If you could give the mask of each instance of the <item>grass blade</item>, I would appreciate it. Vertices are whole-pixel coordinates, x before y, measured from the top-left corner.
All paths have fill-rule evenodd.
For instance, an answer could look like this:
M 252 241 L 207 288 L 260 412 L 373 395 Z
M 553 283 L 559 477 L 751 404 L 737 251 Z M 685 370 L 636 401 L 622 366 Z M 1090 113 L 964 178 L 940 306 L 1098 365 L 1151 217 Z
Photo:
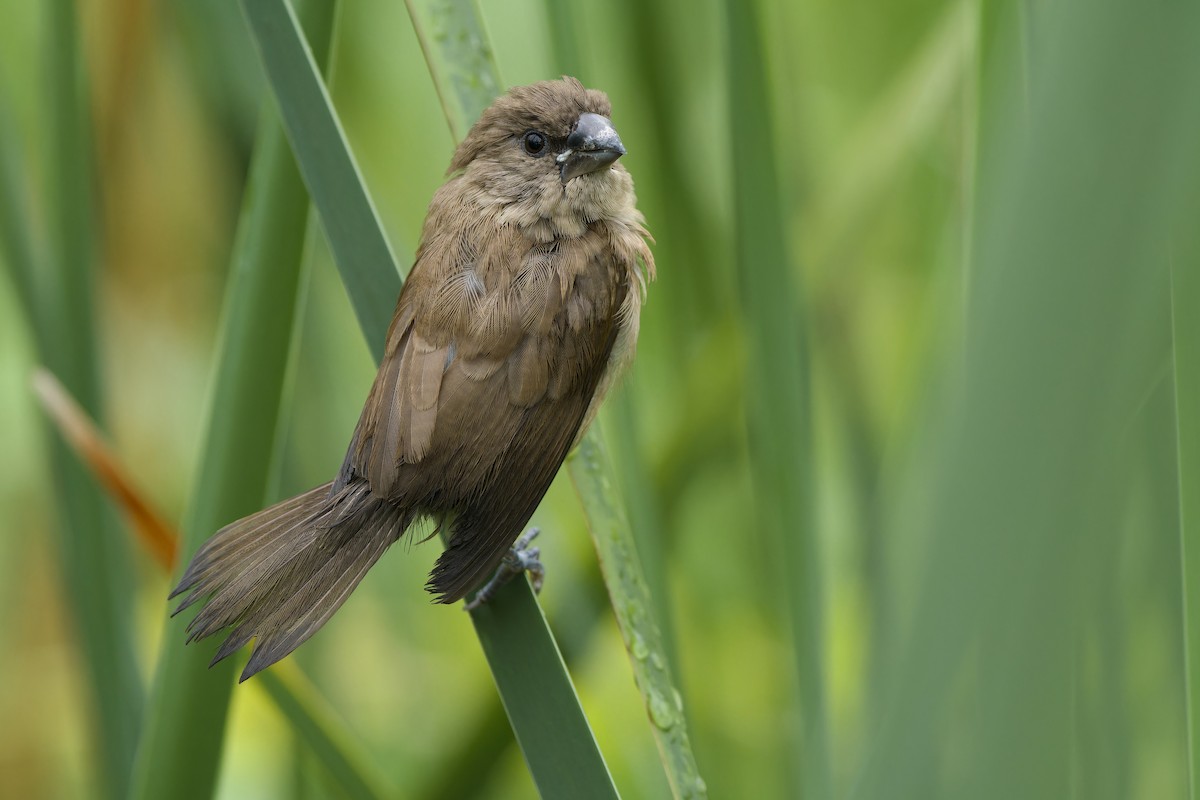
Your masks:
M 372 354 L 377 361 L 382 357 L 386 333 L 401 285 L 397 263 L 350 149 L 306 39 L 297 33 L 295 17 L 284 2 L 257 4 L 243 3 L 243 9 L 279 107 L 284 126 L 305 184 L 311 195 L 335 261 Z M 310 143 L 317 143 L 321 151 L 309 153 Z
M 800 773 L 793 777 L 797 794 L 807 798 L 830 797 L 823 667 L 823 631 L 818 539 L 815 528 L 809 364 L 804 320 L 796 299 L 800 296 L 783 229 L 768 97 L 755 4 L 727 0 L 731 134 L 736 236 L 736 255 L 745 317 L 750 332 L 747 419 L 751 448 L 751 464 L 759 521 L 769 537 L 770 550 L 778 553 L 784 574 L 772 573 L 782 584 L 787 613 L 792 629 L 799 688 L 801 734 L 792 764 Z
M 9 98 L 0 91 L 0 260 L 6 263 L 20 304 L 34 333 L 35 342 L 39 342 L 45 337 L 34 328 L 38 320 L 38 299 L 34 279 L 36 262 L 31 222 L 27 210 L 29 206 L 27 180 L 18 146 L 18 133 Z
M 325 89 L 288 6 L 283 0 L 256 1 L 242 3 L 298 160 L 314 198 L 335 259 L 373 353 L 379 358 L 400 282 L 397 267 Z M 614 797 L 616 792 L 557 647 L 526 580 L 517 580 L 505 587 L 490 605 L 471 614 L 509 718 L 540 792 L 545 796 Z
M 619 796 L 578 700 L 565 665 L 534 594 L 526 580 L 515 580 L 516 589 L 506 591 L 470 614 L 513 730 L 541 797 L 612 798 Z M 539 694 L 548 694 L 550 701 L 539 699 Z
M 1076 785 L 1095 771 L 1096 747 L 1078 747 L 1079 711 L 1073 701 L 1084 695 L 1095 664 L 1087 642 L 1089 617 L 1115 626 L 1099 599 L 1122 594 L 1107 570 L 1093 568 L 1133 545 L 1177 545 L 1167 525 L 1129 526 L 1130 512 L 1142 500 L 1131 478 L 1141 411 L 1168 346 L 1167 275 L 1162 251 L 1180 192 L 1195 179 L 1199 105 L 1196 40 L 1200 9 L 1183 3 L 1151 11 L 1115 1 L 1068 2 L 1045 7 L 1030 52 L 1029 114 L 1024 115 L 1019 91 L 1003 91 L 991 118 L 1007 122 L 981 142 L 976 229 L 973 248 L 970 334 L 962 363 L 947 368 L 956 384 L 936 425 L 936 449 L 923 482 L 931 493 L 927 515 L 898 524 L 892 535 L 912 535 L 925 552 L 915 583 L 915 607 L 854 797 L 1060 798 L 1098 796 Z M 1003 64 L 1014 71 L 1023 55 L 1009 44 Z
M 35 389 L 44 407 L 79 459 L 85 463 L 116 504 L 124 509 L 140 532 L 143 547 L 168 574 L 174 569 L 181 537 L 148 502 L 88 417 L 50 373 L 40 369 L 34 379 Z M 359 758 L 346 731 L 307 677 L 290 661 L 264 674 L 261 685 L 299 736 L 350 798 L 375 798 L 387 796 L 381 779 L 371 774 L 369 765 Z
M 261 508 L 265 498 L 296 307 L 308 198 L 280 126 L 272 114 L 265 114 L 252 163 L 227 294 L 207 431 L 199 475 L 183 528 L 185 554 L 192 552 L 221 525 Z M 202 647 L 183 647 L 185 626 L 193 614 L 187 612 L 167 622 L 153 696 L 138 758 L 133 796 L 142 798 L 211 796 L 216 781 L 234 665 L 230 660 L 208 669 L 211 652 Z M 316 1 L 307 6 L 314 39 L 325 43 L 331 38 L 334 4 Z
M 48 3 L 47 51 L 50 80 L 51 130 L 46 175 L 50 178 L 47 263 L 32 272 L 26 285 L 41 302 L 31 312 L 43 359 L 94 418 L 102 419 L 100 378 L 97 366 L 93 312 L 94 224 L 92 142 L 75 4 L 69 0 Z M 103 794 L 114 797 L 125 795 L 137 740 L 143 696 L 132 645 L 132 598 L 127 589 L 132 578 L 127 542 L 113 532 L 115 521 L 97 488 L 57 437 L 52 450 L 58 506 L 63 516 L 58 550 L 98 722 L 95 739 L 101 766 Z
M 503 89 L 489 39 L 474 0 L 406 0 L 406 4 L 452 135 L 456 142 L 463 138 L 476 118 Z
M 677 797 L 703 797 L 707 793 L 692 752 L 682 705 L 682 698 L 672 681 L 665 645 L 634 538 L 616 489 L 615 471 L 600 438 L 599 427 L 593 426 L 567 467 L 585 510 L 611 601 L 673 793 Z M 501 82 L 477 9 L 470 0 L 449 3 L 408 1 L 408 7 L 444 106 L 464 110 L 466 121 L 474 120 L 493 99 Z M 458 115 L 447 115 L 456 139 L 465 135 L 466 127 Z M 462 42 L 473 44 L 464 51 Z M 431 49 L 431 41 L 440 45 Z
M 652 482 L 645 462 L 638 450 L 639 434 L 632 391 L 624 386 L 624 391 L 614 391 L 608 402 L 610 437 L 615 450 L 618 469 L 612 473 L 620 476 L 622 482 L 620 490 L 628 510 L 628 519 L 620 524 L 638 535 L 636 541 L 642 573 L 650 592 L 652 615 L 656 621 L 663 648 L 661 656 L 672 662 L 676 655 L 671 619 L 661 509 L 656 495 L 648 489 Z M 551 0 L 544 5 L 550 22 L 553 57 L 562 73 L 584 80 L 579 39 L 577 35 L 574 3 Z
M 293 663 L 285 662 L 261 673 L 261 686 L 291 725 L 292 729 L 311 751 L 347 797 L 357 800 L 371 800 L 390 796 L 395 793 L 386 789 L 383 780 L 375 774 L 370 764 L 360 757 L 359 749 L 353 745 L 334 712 L 310 681 Z
M 1198 798 L 1197 782 L 1200 777 L 1200 243 L 1190 217 L 1184 224 L 1183 236 L 1175 242 L 1177 250 L 1172 254 L 1171 275 L 1176 431 L 1177 442 L 1180 530 L 1180 553 L 1183 596 L 1183 642 L 1187 705 L 1187 756 L 1190 800 Z M 1191 208 L 1193 214 L 1200 210 L 1200 194 L 1193 192 Z
M 569 462 L 569 471 L 584 508 L 605 580 L 638 686 L 642 694 L 673 796 L 681 798 L 702 798 L 707 796 L 707 788 L 699 773 L 689 740 L 681 695 L 675 687 L 669 667 L 666 645 L 654 614 L 650 590 L 643 574 L 622 501 L 618 494 L 612 466 L 603 447 L 599 430 L 595 425 Z

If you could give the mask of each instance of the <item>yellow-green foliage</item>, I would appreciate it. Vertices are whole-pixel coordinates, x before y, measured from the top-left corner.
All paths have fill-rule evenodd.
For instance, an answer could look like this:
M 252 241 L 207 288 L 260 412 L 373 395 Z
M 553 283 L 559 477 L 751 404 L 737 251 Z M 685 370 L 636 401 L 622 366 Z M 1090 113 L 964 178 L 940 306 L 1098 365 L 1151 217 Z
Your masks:
M 445 16 L 481 11 L 504 85 L 571 73 L 608 92 L 655 245 L 658 276 L 645 309 L 638 359 L 603 420 L 618 480 L 653 595 L 698 766 L 713 797 L 992 798 L 1162 798 L 1189 792 L 1189 702 L 1200 696 L 1196 642 L 1198 494 L 1197 233 L 1200 199 L 1200 5 L 1113 0 L 894 2 L 616 0 L 612 3 L 414 2 L 435 40 Z M 528 797 L 534 789 L 468 614 L 430 605 L 422 587 L 438 543 L 395 548 L 330 624 L 292 659 L 313 685 L 285 672 L 237 688 L 222 727 L 230 672 L 203 673 L 212 691 L 166 700 L 153 684 L 165 652 L 207 661 L 203 644 L 183 650 L 180 625 L 164 626 L 169 579 L 135 548 L 89 478 L 40 422 L 27 382 L 33 365 L 46 363 L 105 425 L 120 459 L 194 544 L 226 514 L 324 482 L 337 468 L 373 374 L 372 354 L 318 226 L 286 216 L 286 258 L 305 246 L 298 291 L 257 292 L 236 271 L 256 197 L 245 195 L 252 153 L 274 101 L 237 3 L 0 3 L 0 519 L 0 796 L 126 796 L 132 783 L 148 796 L 177 774 L 215 776 L 217 796 Z M 332 98 L 398 263 L 409 264 L 429 196 L 442 180 L 455 141 L 405 6 L 380 0 L 341 3 L 329 68 Z M 535 517 L 550 574 L 541 601 L 616 787 L 627 798 L 669 793 L 654 735 L 599 576 L 582 509 L 565 471 Z M 237 339 L 233 292 L 273 309 L 274 350 L 253 354 Z M 190 703 L 212 711 L 206 730 L 173 730 L 176 761 L 149 756 L 145 737 Z M 226 467 L 253 473 L 255 499 L 221 496 Z M 219 388 L 237 370 L 242 396 Z M 449 109 L 456 134 L 469 106 Z

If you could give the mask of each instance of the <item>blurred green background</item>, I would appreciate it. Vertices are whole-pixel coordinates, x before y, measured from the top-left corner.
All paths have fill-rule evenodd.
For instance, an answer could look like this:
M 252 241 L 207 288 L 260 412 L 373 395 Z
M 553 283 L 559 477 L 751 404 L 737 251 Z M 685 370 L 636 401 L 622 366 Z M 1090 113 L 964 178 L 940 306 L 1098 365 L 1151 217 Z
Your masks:
M 605 425 L 683 695 L 698 764 L 713 797 L 1183 798 L 1190 792 L 1182 548 L 1197 487 L 1196 394 L 1196 329 L 1200 204 L 1200 14 L 1192 3 L 1052 2 L 687 2 L 480 2 L 504 82 L 513 86 L 570 72 L 609 94 L 658 260 L 634 369 L 605 409 Z M 0 796 L 101 797 L 105 760 L 82 640 L 124 636 L 94 624 L 81 635 L 60 551 L 62 510 L 49 477 L 64 469 L 30 389 L 38 322 L 23 299 L 21 258 L 36 266 L 64 247 L 64 223 L 92 256 L 96 397 L 115 451 L 167 519 L 181 519 L 197 469 L 224 288 L 259 109 L 272 100 L 235 4 L 117 0 L 76 5 L 92 163 L 64 164 L 56 147 L 54 70 L 62 67 L 61 2 L 0 4 L 0 131 L 6 196 L 0 278 Z M 295 656 L 345 723 L 362 754 L 402 797 L 529 797 L 534 791 L 465 613 L 431 605 L 422 587 L 438 546 L 395 546 L 327 628 Z M 408 265 L 429 198 L 442 180 L 454 146 L 404 5 L 360 0 L 341 4 L 331 93 L 396 253 Z M 617 785 L 627 797 L 664 797 L 667 786 L 571 485 L 561 475 L 535 517 L 550 575 L 541 598 Z M 331 478 L 375 371 L 335 269 L 315 238 L 272 495 L 284 497 Z M 234 691 L 218 792 L 220 797 L 319 797 L 335 790 L 254 680 Z M 160 647 L 168 580 L 119 525 L 108 526 L 116 543 L 86 568 L 116 570 L 113 615 L 129 634 L 137 683 L 148 685 Z M 62 209 L 94 201 L 89 235 Z M 81 324 L 77 308 L 40 335 Z

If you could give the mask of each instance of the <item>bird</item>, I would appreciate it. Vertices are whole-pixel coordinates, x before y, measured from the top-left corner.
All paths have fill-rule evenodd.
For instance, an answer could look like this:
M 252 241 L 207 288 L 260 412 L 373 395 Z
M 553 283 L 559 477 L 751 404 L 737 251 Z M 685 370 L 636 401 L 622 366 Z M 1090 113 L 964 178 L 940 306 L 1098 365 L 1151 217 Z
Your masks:
M 459 602 L 503 564 L 511 564 L 512 549 L 570 451 L 591 424 L 606 393 L 632 359 L 648 284 L 656 276 L 650 236 L 637 204 L 631 175 L 618 160 L 627 152 L 613 125 L 608 95 L 565 76 L 510 89 L 485 109 L 453 154 L 445 183 L 432 195 L 411 272 L 399 295 L 382 359 L 336 479 L 220 528 L 194 555 L 170 597 L 184 596 L 174 614 L 204 601 L 187 627 L 189 643 L 229 630 L 211 664 L 254 642 L 241 682 L 293 652 L 329 620 L 386 550 L 425 518 L 448 536 L 425 587 L 443 604 Z

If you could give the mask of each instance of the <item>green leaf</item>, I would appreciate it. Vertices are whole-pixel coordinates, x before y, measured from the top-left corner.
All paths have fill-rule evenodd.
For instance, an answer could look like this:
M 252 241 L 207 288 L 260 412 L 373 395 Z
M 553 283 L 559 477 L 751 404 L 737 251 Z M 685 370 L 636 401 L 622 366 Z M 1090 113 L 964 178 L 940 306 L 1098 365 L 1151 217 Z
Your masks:
M 75 4 L 69 0 L 56 0 L 48 4 L 46 55 L 51 89 L 48 99 L 51 116 L 46 175 L 49 180 L 46 261 L 12 265 L 27 275 L 17 283 L 36 306 L 29 310 L 42 359 L 95 420 L 103 420 L 93 307 L 95 254 L 93 198 L 95 194 L 91 132 Z M 96 714 L 95 737 L 102 774 L 100 791 L 106 796 L 121 797 L 127 790 L 143 703 L 143 692 L 132 645 L 132 574 L 127 540 L 118 534 L 113 514 L 96 485 L 56 435 L 52 455 L 57 504 L 62 516 L 57 550 L 74 622 L 82 647 L 82 662 Z M 19 235 L 12 241 L 17 259 L 32 258 L 32 243 L 21 244 Z
M 336 261 L 372 351 L 379 358 L 400 282 L 396 265 L 323 84 L 287 4 L 281 0 L 256 0 L 242 3 L 301 169 L 309 185 Z M 509 583 L 490 604 L 471 614 L 507 713 L 540 792 L 545 796 L 610 797 L 617 795 L 561 657 L 526 579 Z
M 261 508 L 265 499 L 298 297 L 308 198 L 278 121 L 269 111 L 263 116 L 241 216 L 226 299 L 200 470 L 183 527 L 185 558 L 222 525 Z M 186 625 L 194 611 L 171 618 L 166 627 L 154 691 L 135 767 L 134 797 L 210 797 L 217 778 L 234 665 L 229 659 L 209 669 L 210 650 L 202 646 L 184 647 Z M 335 5 L 325 1 L 307 4 L 314 41 L 329 42 Z
M 665 642 L 654 614 L 654 607 L 615 481 L 612 465 L 604 449 L 598 427 L 594 425 L 567 464 L 584 509 L 605 580 L 638 686 L 641 691 L 673 796 L 683 798 L 702 798 L 707 796 L 707 788 L 699 773 L 689 739 L 682 698 L 672 680 Z
M 371 352 L 377 361 L 382 357 L 387 330 L 401 286 L 397 263 L 345 137 L 306 39 L 297 30 L 295 17 L 285 2 L 243 3 L 243 9 L 274 95 L 302 177 L 311 195 L 328 242 Z
M 457 143 L 464 137 L 474 121 L 503 89 L 490 41 L 474 0 L 406 0 L 406 4 L 452 135 Z
M 1181 3 L 1150 9 L 1113 0 L 1042 5 L 1027 57 L 1017 35 L 998 38 L 996 76 L 1017 73 L 1026 56 L 1032 79 L 1027 96 L 1002 82 L 980 102 L 991 106 L 982 118 L 1001 121 L 980 141 L 969 328 L 965 351 L 946 366 L 947 387 L 923 462 L 914 463 L 922 511 L 893 521 L 889 536 L 914 550 L 918 564 L 898 657 L 890 669 L 853 797 L 1087 798 L 1135 794 L 1135 784 L 1114 787 L 1093 777 L 1126 756 L 1127 747 L 1088 745 L 1088 737 L 1132 742 L 1126 695 L 1098 694 L 1132 663 L 1119 648 L 1144 627 L 1143 605 L 1131 603 L 1124 580 L 1135 553 L 1170 553 L 1177 545 L 1173 527 L 1138 512 L 1167 485 L 1139 461 L 1161 462 L 1163 453 L 1142 431 L 1164 415 L 1145 411 L 1169 342 L 1168 274 L 1164 252 L 1182 189 L 1197 182 L 1196 140 L 1200 139 L 1200 53 L 1195 46 L 1200 7 Z M 1120 626 L 1126 613 L 1136 620 L 1116 636 L 1096 629 Z M 1157 598 L 1168 598 L 1175 582 L 1156 580 Z M 1179 405 L 1184 430 L 1188 406 Z M 1193 229 L 1194 215 L 1179 223 Z
M 35 333 L 35 341 L 39 346 L 44 336 L 35 329 L 39 321 L 38 296 L 34 278 L 38 261 L 35 251 L 34 238 L 28 212 L 30 201 L 22 157 L 18 147 L 18 134 L 9 98 L 0 93 L 0 249 L 0 258 L 7 266 L 21 307 Z
M 294 665 L 285 662 L 261 673 L 258 677 L 261 686 L 291 725 L 292 729 L 314 754 L 346 796 L 358 800 L 370 800 L 391 796 L 394 792 L 387 790 L 382 779 L 375 775 L 372 765 L 363 759 L 358 749 L 347 739 L 340 721 L 316 688 Z
M 671 677 L 667 653 L 633 535 L 617 493 L 614 471 L 596 425 L 585 437 L 574 457 L 568 460 L 568 469 L 583 504 L 602 567 L 604 579 L 673 793 L 677 797 L 704 797 L 707 789 L 698 772 L 687 731 L 681 697 Z M 460 118 L 473 120 L 491 103 L 501 82 L 476 7 L 468 0 L 453 2 L 421 2 L 409 0 L 408 6 L 444 108 L 459 110 L 446 115 L 457 140 L 467 132 Z M 464 50 L 462 42 L 472 43 Z
M 1193 800 L 1199 797 L 1197 783 L 1200 778 L 1200 237 L 1194 224 L 1195 214 L 1200 213 L 1200 191 L 1192 190 L 1177 234 L 1173 239 L 1173 251 L 1170 255 L 1176 431 L 1180 527 L 1180 549 L 1183 596 L 1183 639 L 1187 705 L 1189 797 Z
M 767 536 L 767 547 L 778 556 L 778 566 L 769 576 L 782 584 L 782 595 L 791 629 L 799 682 L 800 737 L 793 745 L 794 793 L 807 798 L 830 797 L 826 712 L 819 540 L 815 525 L 809 360 L 806 324 L 784 231 L 762 45 L 754 3 L 726 0 L 729 65 L 729 92 L 737 263 L 745 323 L 749 329 L 747 420 L 758 522 Z

